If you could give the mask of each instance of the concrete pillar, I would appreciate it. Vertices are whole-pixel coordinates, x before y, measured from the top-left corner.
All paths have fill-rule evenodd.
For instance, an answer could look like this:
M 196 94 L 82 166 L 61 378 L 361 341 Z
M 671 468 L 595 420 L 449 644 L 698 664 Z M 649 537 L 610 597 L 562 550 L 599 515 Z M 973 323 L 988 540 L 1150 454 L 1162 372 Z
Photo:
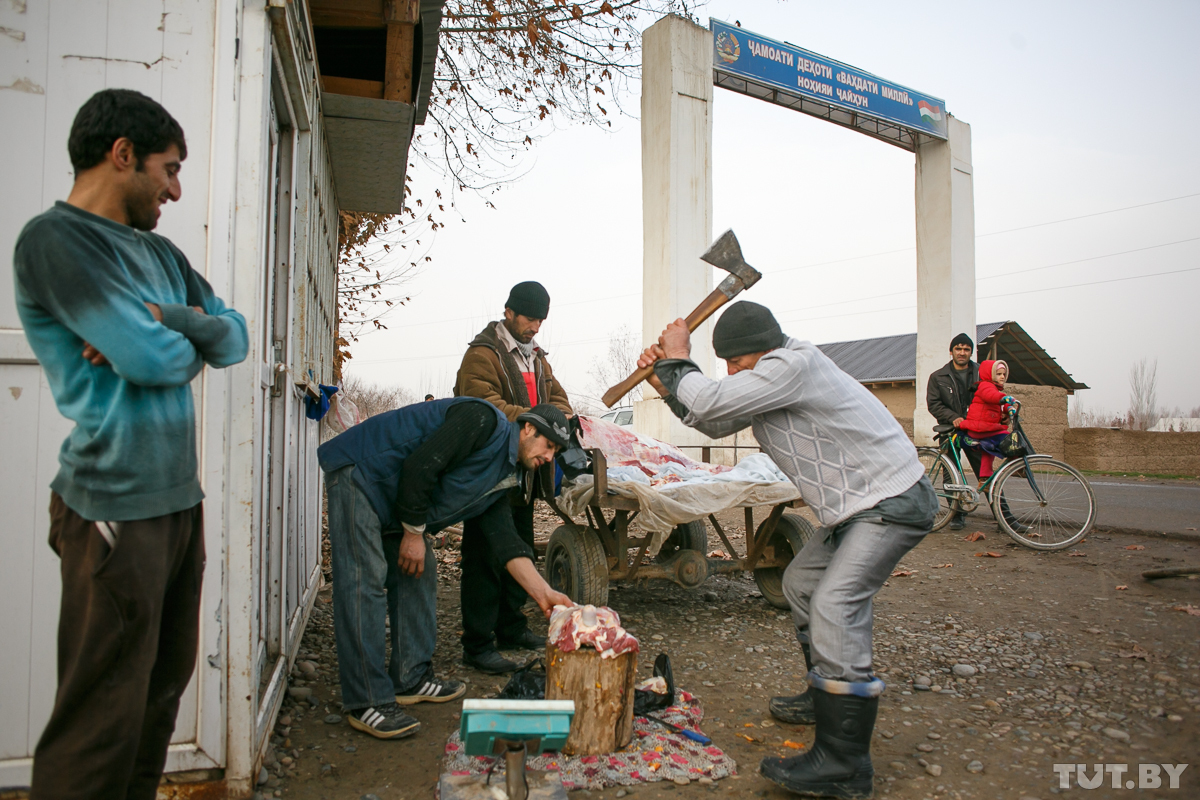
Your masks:
M 951 116 L 949 120 L 949 141 L 931 141 L 917 147 L 915 189 L 918 323 L 916 377 L 917 402 L 914 417 L 914 439 L 918 445 L 932 445 L 934 419 L 925 406 L 927 378 L 949 360 L 949 343 L 956 334 L 965 333 L 976 339 L 974 219 L 970 126 Z
M 698 259 L 712 241 L 712 33 L 707 29 L 679 16 L 666 16 L 644 31 L 641 110 L 643 230 L 643 336 L 646 344 L 655 342 L 668 321 L 687 316 L 713 289 L 712 268 Z M 653 390 L 647 389 L 649 399 L 636 404 L 634 422 L 636 431 L 677 444 L 694 444 L 706 439 L 678 423 Z M 711 323 L 704 324 L 693 336 L 692 357 L 706 374 L 713 377 L 714 359 L 711 346 Z

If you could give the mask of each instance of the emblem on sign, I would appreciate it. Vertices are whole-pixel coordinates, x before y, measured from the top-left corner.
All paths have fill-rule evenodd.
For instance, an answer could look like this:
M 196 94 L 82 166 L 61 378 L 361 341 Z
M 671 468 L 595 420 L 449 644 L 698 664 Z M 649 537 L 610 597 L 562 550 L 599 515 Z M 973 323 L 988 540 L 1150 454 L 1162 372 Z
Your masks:
M 726 31 L 720 31 L 716 37 L 716 52 L 721 61 L 725 63 L 732 63 L 737 61 L 740 56 L 740 45 L 737 38 L 733 33 Z

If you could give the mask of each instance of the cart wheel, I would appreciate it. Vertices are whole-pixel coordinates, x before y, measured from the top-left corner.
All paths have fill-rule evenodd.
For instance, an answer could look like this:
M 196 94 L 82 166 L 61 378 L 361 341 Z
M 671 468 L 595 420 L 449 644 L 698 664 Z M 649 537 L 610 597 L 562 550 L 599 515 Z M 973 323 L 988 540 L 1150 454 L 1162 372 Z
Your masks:
M 655 559 L 658 563 L 663 563 L 669 560 L 681 550 L 692 550 L 699 551 L 702 556 L 706 556 L 708 541 L 707 528 L 703 520 L 695 520 L 675 527 L 665 540 Z
M 546 580 L 552 588 L 567 595 L 578 604 L 601 606 L 607 605 L 608 593 L 608 563 L 601 541 L 596 531 L 584 526 L 563 524 L 552 533 L 547 545 L 544 568 Z
M 785 513 L 780 518 L 769 544 L 775 550 L 776 554 L 782 556 L 789 562 L 804 546 L 815 533 L 813 526 L 804 517 Z M 786 567 L 773 566 L 754 569 L 754 577 L 757 585 L 765 600 L 774 607 L 787 610 L 790 606 L 782 590 L 783 575 Z

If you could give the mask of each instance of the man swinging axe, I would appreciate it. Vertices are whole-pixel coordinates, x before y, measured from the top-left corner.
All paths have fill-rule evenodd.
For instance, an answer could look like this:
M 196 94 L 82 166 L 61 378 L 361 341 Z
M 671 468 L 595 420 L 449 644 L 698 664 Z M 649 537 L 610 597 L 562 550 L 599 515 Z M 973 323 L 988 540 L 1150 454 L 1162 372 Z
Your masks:
M 872 599 L 901 558 L 930 531 L 939 503 L 911 444 L 893 415 L 864 386 L 841 370 L 813 344 L 786 337 L 771 312 L 759 304 L 743 301 L 731 304 L 712 330 L 714 351 L 727 362 L 728 377 L 719 381 L 706 378 L 690 359 L 690 335 L 684 320 L 675 320 L 638 360 L 638 367 L 654 366 L 650 381 L 683 423 L 712 438 L 722 438 L 750 426 L 759 444 L 798 489 L 823 526 L 787 567 L 782 580 L 807 668 L 809 689 L 798 696 L 774 698 L 769 705 L 772 716 L 792 724 L 816 724 L 816 741 L 809 752 L 791 758 L 764 758 L 759 771 L 773 782 L 799 794 L 849 798 L 871 797 L 874 774 L 869 749 L 883 682 L 872 674 Z
M 420 725 L 400 707 L 422 702 L 448 702 L 464 694 L 464 684 L 434 677 L 431 660 L 436 644 L 436 563 L 425 536 L 461 520 L 479 517 L 496 565 L 508 572 L 548 616 L 555 604 L 572 605 L 569 597 L 553 590 L 533 566 L 534 550 L 517 534 L 508 502 L 509 492 L 532 486 L 531 475 L 568 445 L 569 433 L 566 416 L 550 404 L 537 405 L 510 421 L 493 404 L 474 398 L 458 398 L 418 403 L 373 416 L 320 446 L 317 458 L 326 475 L 333 576 L 334 622 L 342 700 L 352 726 L 379 739 L 399 738 L 414 734 Z M 390 619 L 391 641 L 389 659 L 384 618 Z

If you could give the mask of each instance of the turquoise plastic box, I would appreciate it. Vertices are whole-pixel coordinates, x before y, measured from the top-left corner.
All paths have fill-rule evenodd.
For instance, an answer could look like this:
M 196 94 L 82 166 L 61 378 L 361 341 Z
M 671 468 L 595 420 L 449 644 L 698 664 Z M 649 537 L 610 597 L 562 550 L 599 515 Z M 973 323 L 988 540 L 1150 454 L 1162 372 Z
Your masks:
M 568 738 L 575 709 L 573 700 L 501 700 L 469 699 L 463 701 L 460 734 L 466 753 L 475 756 L 495 754 L 496 740 L 523 741 L 528 743 L 530 753 L 561 750 Z

